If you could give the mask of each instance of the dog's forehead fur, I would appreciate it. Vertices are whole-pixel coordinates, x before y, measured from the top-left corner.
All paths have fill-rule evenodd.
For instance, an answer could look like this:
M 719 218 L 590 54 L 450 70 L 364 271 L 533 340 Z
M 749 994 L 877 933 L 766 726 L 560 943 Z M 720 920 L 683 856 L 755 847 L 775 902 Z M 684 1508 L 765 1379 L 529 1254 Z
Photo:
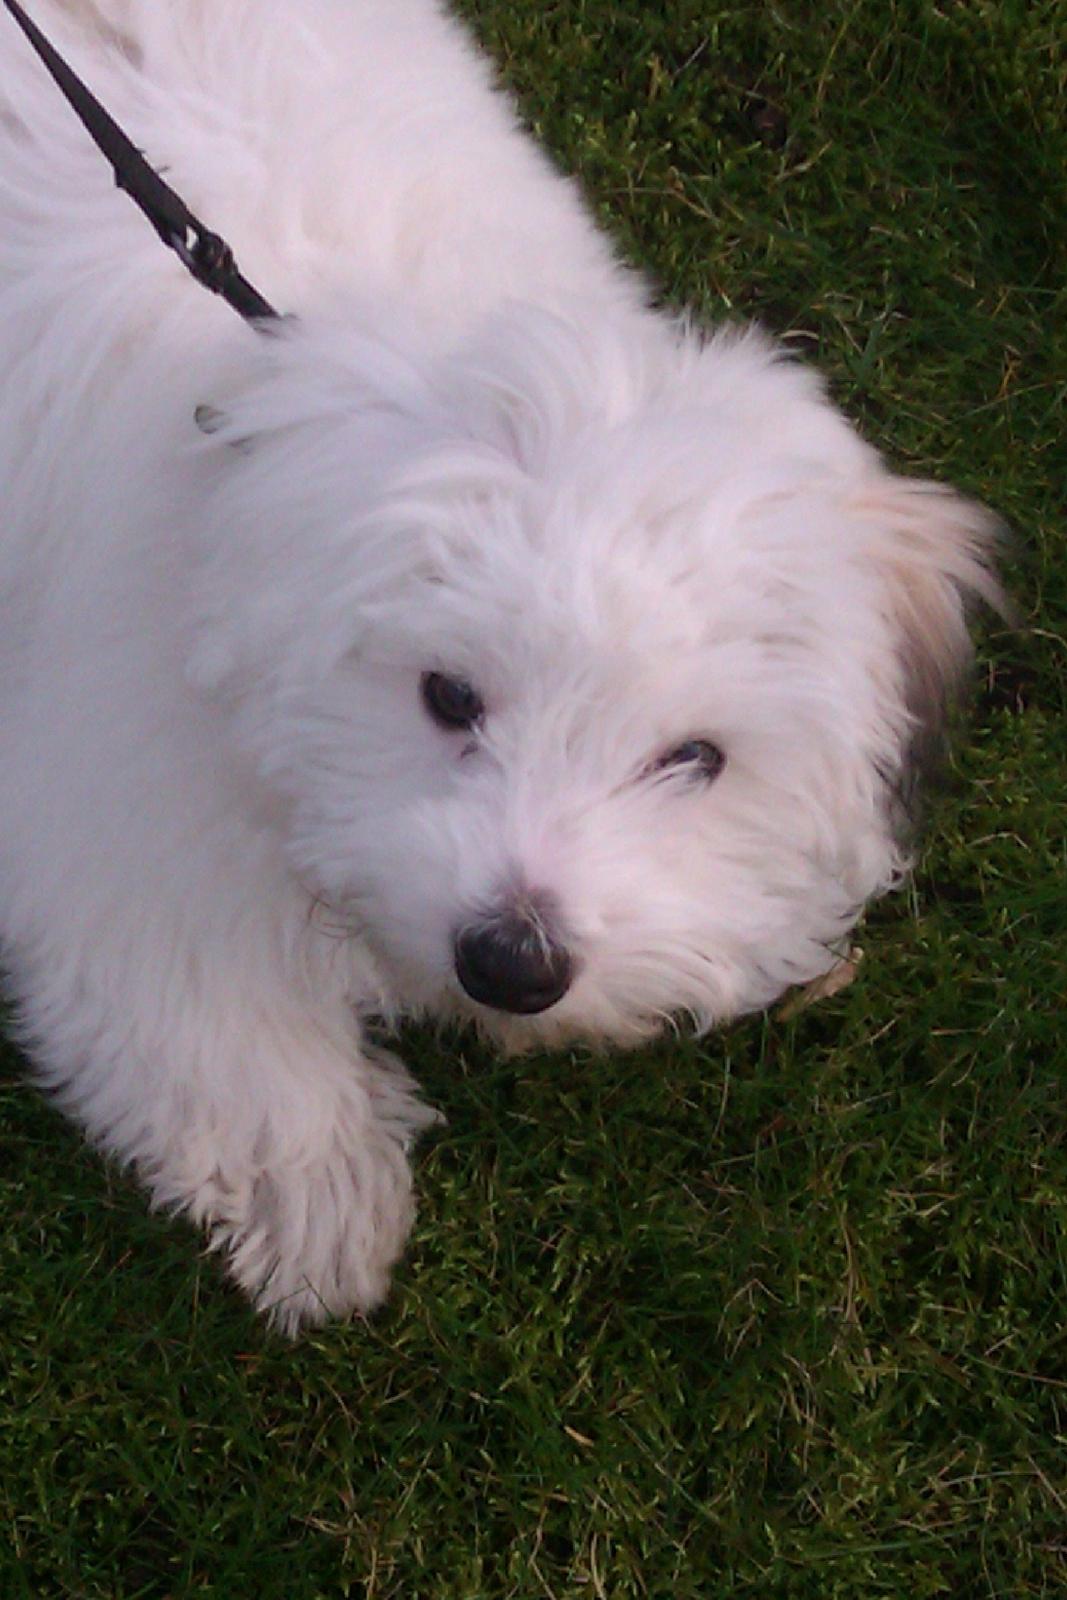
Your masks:
M 334 571 L 323 600 L 388 654 L 413 627 L 424 648 L 439 629 L 440 647 L 463 665 L 471 634 L 483 654 L 496 629 L 517 661 L 524 636 L 535 640 L 542 673 L 547 640 L 561 662 L 605 650 L 619 673 L 628 659 L 680 654 L 767 636 L 776 646 L 840 621 L 845 568 L 860 556 L 855 527 L 839 514 L 841 495 L 875 471 L 875 457 L 826 403 L 816 378 L 786 362 L 756 333 L 721 335 L 708 344 L 657 324 L 609 342 L 520 307 L 515 329 L 506 317 L 493 325 L 494 348 L 462 346 L 425 371 L 394 346 L 384 350 L 360 340 L 300 334 L 281 352 L 295 379 L 289 391 L 272 370 L 270 385 L 243 398 L 228 421 L 230 439 L 262 438 L 237 469 L 221 517 L 231 528 L 266 479 L 303 537 L 299 560 L 309 572 L 327 557 Z M 299 591 L 302 575 L 290 567 L 287 581 Z M 826 582 L 835 565 L 842 583 Z

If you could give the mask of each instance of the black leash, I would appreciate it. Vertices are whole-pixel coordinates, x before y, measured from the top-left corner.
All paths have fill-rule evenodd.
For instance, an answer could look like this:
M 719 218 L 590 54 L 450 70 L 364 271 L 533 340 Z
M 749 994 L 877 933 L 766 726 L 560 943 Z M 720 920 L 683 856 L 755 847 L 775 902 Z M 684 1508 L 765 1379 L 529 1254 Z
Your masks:
M 218 294 L 245 319 L 253 323 L 279 318 L 279 314 L 239 272 L 230 247 L 220 236 L 208 230 L 143 158 L 142 154 L 35 25 L 15 0 L 3 0 L 87 131 L 113 168 L 116 185 L 134 201 L 151 223 L 163 243 L 174 250 L 198 283 Z

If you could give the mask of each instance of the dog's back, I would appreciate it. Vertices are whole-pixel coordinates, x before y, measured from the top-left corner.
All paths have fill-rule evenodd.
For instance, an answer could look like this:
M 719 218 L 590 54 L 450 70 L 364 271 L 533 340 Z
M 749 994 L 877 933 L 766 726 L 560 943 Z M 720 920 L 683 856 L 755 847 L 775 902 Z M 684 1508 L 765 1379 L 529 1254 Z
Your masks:
M 634 295 L 580 209 L 570 187 L 518 133 L 508 138 L 509 108 L 483 91 L 488 70 L 457 27 L 426 0 L 176 0 L 139 7 L 127 0 L 40 0 L 33 17 L 198 216 L 229 240 L 243 269 L 279 309 L 306 312 L 352 294 L 400 293 L 425 311 L 439 337 L 502 299 Z M 10 18 L 0 19 L 0 285 L 36 281 L 20 298 L 19 315 L 28 336 L 33 304 L 47 323 L 56 315 L 136 321 L 137 312 L 153 321 L 200 295 L 125 198 L 115 193 L 111 173 Z
M 444 347 L 504 301 L 636 303 L 641 291 L 614 263 L 571 187 L 515 129 L 506 101 L 485 91 L 489 70 L 458 27 L 427 0 L 36 0 L 33 19 L 196 215 L 230 242 L 243 272 L 280 312 L 375 325 L 415 324 L 421 348 Z M 0 673 L 33 615 L 37 590 L 105 533 L 102 508 L 86 533 L 86 461 L 104 482 L 172 455 L 198 403 L 227 392 L 248 366 L 249 332 L 226 304 L 197 285 L 133 204 L 9 14 L 0 10 L 0 488 L 6 512 L 0 535 L 0 597 L 6 629 Z

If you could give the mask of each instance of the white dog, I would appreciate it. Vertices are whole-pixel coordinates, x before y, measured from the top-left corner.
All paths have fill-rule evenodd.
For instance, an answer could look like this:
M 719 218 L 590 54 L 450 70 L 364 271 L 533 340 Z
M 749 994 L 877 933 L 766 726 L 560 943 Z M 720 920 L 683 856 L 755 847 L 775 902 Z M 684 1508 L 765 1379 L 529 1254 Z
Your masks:
M 508 1047 L 641 1039 L 678 1014 L 706 1029 L 826 970 L 865 902 L 901 878 L 917 748 L 934 732 L 967 652 L 965 602 L 994 595 L 988 518 L 949 491 L 893 476 L 828 402 L 819 382 L 752 330 L 702 337 L 647 308 L 642 285 L 615 261 L 575 194 L 523 135 L 462 31 L 428 0 L 35 0 L 33 16 L 189 204 L 229 238 L 247 276 L 292 319 L 267 338 L 187 277 L 124 195 L 7 14 L 0 11 L 0 922 L 12 985 L 40 1076 L 96 1140 L 137 1169 L 156 1200 L 204 1222 L 243 1288 L 286 1329 L 380 1301 L 412 1220 L 408 1147 L 431 1118 L 402 1068 L 365 1039 L 358 1019 L 423 1012 L 472 1019 Z

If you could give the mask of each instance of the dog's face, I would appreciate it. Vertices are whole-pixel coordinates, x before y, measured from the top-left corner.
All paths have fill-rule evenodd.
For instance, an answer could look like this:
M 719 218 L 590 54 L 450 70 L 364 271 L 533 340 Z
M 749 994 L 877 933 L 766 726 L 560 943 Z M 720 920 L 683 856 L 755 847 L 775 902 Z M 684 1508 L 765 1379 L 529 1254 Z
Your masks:
M 824 970 L 867 899 L 890 885 L 903 867 L 901 829 L 917 738 L 933 730 L 967 649 L 962 604 L 969 591 L 987 592 L 985 518 L 950 494 L 891 478 L 805 375 L 751 336 L 699 348 L 671 333 L 625 351 L 540 317 L 498 327 L 483 347 L 440 362 L 429 377 L 396 355 L 352 358 L 349 380 L 328 388 L 322 347 L 319 396 L 294 407 L 300 350 L 220 431 L 243 446 L 222 461 L 199 602 L 194 677 L 227 703 L 261 778 L 282 801 L 287 850 L 300 879 L 373 951 L 399 1004 L 472 1017 L 511 1046 L 583 1036 L 626 1042 L 683 1013 L 702 1026 L 757 1005 Z

